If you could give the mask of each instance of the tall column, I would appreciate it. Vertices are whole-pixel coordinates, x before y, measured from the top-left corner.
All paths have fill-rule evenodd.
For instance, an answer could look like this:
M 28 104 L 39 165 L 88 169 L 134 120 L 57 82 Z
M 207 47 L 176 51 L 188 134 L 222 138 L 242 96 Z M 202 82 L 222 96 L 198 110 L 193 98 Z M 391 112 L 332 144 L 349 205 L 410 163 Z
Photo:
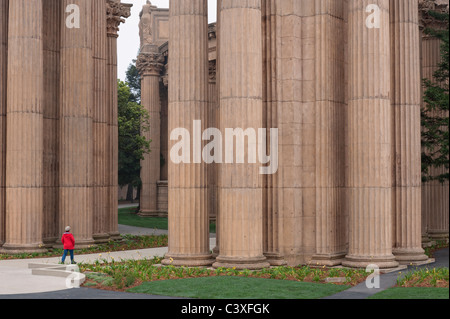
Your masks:
M 7 113 L 6 142 L 7 147 L 6 162 L 6 236 L 2 251 L 8 253 L 14 253 L 23 251 L 32 252 L 38 252 L 43 251 L 42 246 L 43 192 L 42 188 L 43 182 L 42 162 L 43 152 L 43 48 L 42 32 L 43 24 L 42 0 L 18 0 L 9 2 L 8 59 L 7 84 Z
M 201 158 L 196 158 L 196 148 L 202 145 L 197 144 L 207 124 L 208 92 L 208 40 L 207 0 L 171 0 L 169 23 L 170 27 L 169 50 L 170 54 L 169 89 L 169 134 L 177 129 L 186 129 L 184 138 L 192 150 L 193 157 L 188 149 L 182 151 L 190 154 L 183 154 L 190 159 L 176 164 L 172 155 L 168 160 L 169 182 L 169 250 L 162 264 L 190 266 L 202 266 L 211 265 L 213 261 L 209 246 L 209 223 L 207 191 L 207 165 Z M 169 142 L 169 150 L 172 150 L 176 143 L 172 138 L 179 140 L 180 136 L 172 136 Z M 200 125 L 194 127 L 198 120 Z M 188 135 L 192 136 L 193 144 L 191 140 Z M 199 128 L 200 132 L 196 133 Z
M 257 130 L 265 127 L 263 122 L 262 83 L 262 24 L 261 0 L 222 0 L 220 10 L 220 58 L 219 65 L 220 87 L 219 99 L 220 107 L 220 129 L 223 135 L 227 129 Z M 244 156 L 244 163 L 236 163 L 237 155 L 248 155 L 247 151 L 239 149 L 235 146 L 229 148 L 225 146 L 224 158 L 233 155 L 233 163 L 222 163 L 219 168 L 220 174 L 219 206 L 220 252 L 213 267 L 230 267 L 256 269 L 270 266 L 263 254 L 263 177 L 260 173 L 260 165 L 250 163 L 248 156 Z M 244 147 L 255 146 L 244 142 Z
M 117 84 L 117 41 L 119 28 L 120 24 L 125 22 L 124 18 L 131 16 L 131 9 L 132 5 L 128 4 L 123 4 L 118 0 L 107 0 L 107 98 L 108 102 L 107 106 L 108 132 L 109 137 L 108 142 L 107 164 L 108 170 L 108 205 L 107 230 L 111 239 L 116 240 L 121 238 L 118 230 L 118 107 Z
M 160 135 L 161 119 L 160 114 L 161 110 L 160 89 L 160 74 L 163 67 L 164 58 L 156 49 L 154 53 L 142 53 L 138 56 L 137 67 L 141 75 L 141 104 L 149 112 L 149 130 L 141 133 L 149 140 L 151 140 L 151 153 L 144 155 L 144 159 L 141 163 L 141 174 L 142 186 L 140 196 L 140 215 L 145 216 L 158 216 L 158 207 L 157 203 L 158 193 L 157 183 L 160 181 L 161 173 L 160 155 L 161 151 L 161 139 Z
M 107 32 L 106 1 L 92 1 L 93 59 L 93 66 L 94 70 L 93 79 L 93 140 L 93 188 L 94 200 L 93 237 L 96 243 L 106 242 L 109 240 L 108 227 L 108 192 L 109 194 L 108 167 L 106 164 L 109 157 L 108 148 L 108 140 L 109 134 L 108 130 L 107 95 Z
M 316 103 L 316 210 L 316 252 L 310 264 L 333 266 L 340 264 L 346 253 L 345 230 L 343 199 L 344 173 L 344 152 L 342 146 L 344 141 L 345 97 L 345 45 L 345 31 L 346 7 L 343 0 L 329 1 L 316 1 L 315 13 L 316 47 L 315 55 L 316 67 Z
M 421 100 L 421 83 L 418 10 L 418 0 L 405 1 L 399 0 L 390 0 L 391 42 L 391 97 L 394 126 L 393 127 L 393 208 L 394 219 L 393 232 L 394 236 L 393 251 L 397 261 L 401 263 L 407 263 L 423 261 L 428 259 L 421 245 L 421 118 L 420 104 Z
M 5 172 L 6 156 L 6 105 L 7 101 L 6 97 L 7 89 L 6 83 L 7 79 L 7 56 L 8 22 L 9 0 L 0 0 L 0 248 L 3 244 L 5 239 L 5 179 L 6 170 Z
M 278 100 L 278 83 L 277 72 L 279 67 L 277 62 L 279 43 L 280 20 L 277 11 L 278 5 L 277 1 L 271 0 L 262 0 L 262 39 L 263 47 L 262 49 L 263 59 L 263 122 L 267 130 L 268 136 L 267 141 L 270 142 L 270 129 L 274 128 L 278 128 L 278 119 L 277 114 L 279 105 Z M 264 255 L 272 266 L 284 265 L 286 262 L 283 258 L 280 246 L 282 234 L 280 230 L 280 222 L 278 208 L 278 179 L 276 174 L 264 176 L 263 213 L 263 229 Z
M 60 120 L 60 162 L 59 229 L 61 233 L 67 225 L 71 226 L 77 243 L 77 248 L 85 247 L 94 243 L 93 236 L 93 136 L 93 82 L 92 25 L 91 20 L 92 0 L 63 0 L 63 9 L 72 4 L 78 5 L 80 12 L 80 28 L 67 28 L 65 18 L 62 22 L 61 55 L 61 80 L 60 91 L 61 97 Z
M 392 204 L 391 189 L 392 183 L 391 156 L 391 107 L 389 95 L 390 87 L 390 65 L 389 0 L 349 0 L 349 85 L 346 152 L 347 162 L 346 168 L 347 194 L 347 207 L 349 211 L 349 252 L 342 264 L 351 267 L 365 267 L 370 264 L 377 264 L 379 268 L 390 268 L 398 265 L 392 253 L 392 236 L 391 213 Z M 366 24 L 367 15 L 366 8 L 374 4 L 379 8 L 380 20 L 379 28 L 369 28 Z
M 61 230 L 58 231 L 58 195 L 59 191 L 58 184 L 59 180 L 58 171 L 58 152 L 59 147 L 58 143 L 59 133 L 59 90 L 60 64 L 60 50 L 61 30 L 60 26 L 63 12 L 60 0 L 43 0 L 43 7 L 44 23 L 43 30 L 44 80 L 43 97 L 44 135 L 43 172 L 44 176 L 43 187 L 43 205 L 44 209 L 43 232 L 43 239 L 44 243 L 47 247 L 51 247 L 59 238 Z

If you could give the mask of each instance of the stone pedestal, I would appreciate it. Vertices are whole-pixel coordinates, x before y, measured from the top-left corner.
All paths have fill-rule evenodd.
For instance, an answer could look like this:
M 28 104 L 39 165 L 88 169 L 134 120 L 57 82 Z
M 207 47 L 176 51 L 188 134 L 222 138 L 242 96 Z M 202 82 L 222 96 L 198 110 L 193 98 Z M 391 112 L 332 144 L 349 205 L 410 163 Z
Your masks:
M 399 266 L 392 252 L 392 191 L 392 171 L 391 167 L 392 151 L 392 133 L 390 92 L 389 0 L 350 0 L 348 9 L 349 19 L 349 85 L 346 144 L 347 169 L 346 173 L 347 187 L 347 208 L 349 212 L 349 251 L 342 265 L 350 267 L 366 267 L 370 264 L 375 264 L 381 269 Z M 366 8 L 374 3 L 380 8 L 380 28 L 369 28 L 366 24 L 367 15 Z
M 254 129 L 257 133 L 259 128 L 263 128 L 262 77 L 262 47 L 261 0 L 242 1 L 238 0 L 222 0 L 220 7 L 220 27 L 219 34 L 220 40 L 219 53 L 220 57 L 219 64 L 220 88 L 219 94 L 220 112 L 220 129 L 223 135 L 226 128 Z M 269 263 L 263 253 L 263 177 L 260 173 L 258 164 L 249 164 L 248 151 L 236 148 L 235 142 L 233 147 L 225 148 L 224 156 L 233 154 L 233 163 L 222 163 L 219 168 L 220 172 L 219 185 L 219 218 L 220 250 L 213 267 L 219 267 L 258 269 L 268 267 Z M 236 163 L 237 155 L 246 154 L 243 164 Z M 244 147 L 249 147 L 246 142 Z
M 171 153 L 168 162 L 169 186 L 169 250 L 162 263 L 166 265 L 185 266 L 207 266 L 213 263 L 209 245 L 209 225 L 207 183 L 207 170 L 206 163 L 200 158 L 195 157 L 198 138 L 194 132 L 194 121 L 201 121 L 200 127 L 200 134 L 206 129 L 207 121 L 208 95 L 208 42 L 207 0 L 173 0 L 170 5 L 170 16 L 169 63 L 170 67 L 169 76 L 169 135 L 178 128 L 189 134 L 184 136 L 191 147 L 183 150 L 188 160 L 177 164 Z M 173 150 L 173 146 L 180 141 L 181 136 L 170 136 L 169 145 L 169 150 Z
M 8 50 L 6 124 L 6 140 L 7 150 L 5 167 L 6 173 L 5 187 L 6 193 L 5 237 L 5 242 L 2 248 L 2 253 L 37 252 L 44 251 L 42 237 L 43 205 L 43 89 L 43 15 L 42 0 L 31 0 L 29 1 L 9 1 Z M 0 15 L 5 16 L 5 5 L 3 1 Z M 4 100 L 4 94 L 0 98 Z M 4 26 L 3 20 L 2 31 Z
M 420 116 L 421 91 L 419 35 L 418 6 L 418 0 L 407 1 L 397 0 L 390 0 L 391 40 L 391 95 L 393 118 L 393 218 L 394 222 L 393 229 L 393 252 L 398 262 L 408 264 L 415 262 L 420 262 L 428 259 L 421 246 L 421 123 Z
M 149 131 L 141 132 L 151 143 L 151 152 L 144 155 L 144 160 L 140 162 L 142 167 L 141 174 L 142 186 L 140 196 L 140 216 L 154 217 L 159 215 L 157 202 L 158 194 L 157 184 L 161 177 L 161 163 L 160 165 L 161 143 L 160 130 L 161 124 L 160 111 L 161 113 L 160 89 L 160 74 L 163 68 L 164 58 L 158 51 L 158 47 L 154 47 L 154 52 L 143 52 L 138 56 L 137 67 L 141 76 L 141 104 L 147 111 L 149 115 Z

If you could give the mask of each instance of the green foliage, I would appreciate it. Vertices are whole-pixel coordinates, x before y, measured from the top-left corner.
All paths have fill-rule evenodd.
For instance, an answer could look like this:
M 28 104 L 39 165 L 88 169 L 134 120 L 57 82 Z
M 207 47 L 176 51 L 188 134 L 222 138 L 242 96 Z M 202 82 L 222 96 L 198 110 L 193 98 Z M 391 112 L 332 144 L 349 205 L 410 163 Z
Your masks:
M 122 186 L 129 184 L 136 186 L 140 186 L 141 182 L 140 175 L 141 168 L 140 161 L 144 159 L 144 155 L 150 152 L 150 145 L 151 141 L 147 140 L 142 134 L 149 130 L 149 114 L 142 106 L 133 101 L 134 98 L 128 83 L 118 80 L 118 106 L 119 144 L 119 185 Z
M 424 106 L 421 113 L 422 135 L 422 145 L 424 150 L 422 154 L 422 169 L 423 181 L 438 180 L 442 182 L 449 180 L 449 30 L 448 26 L 449 18 L 448 14 L 442 14 L 434 12 L 429 13 L 436 19 L 443 22 L 447 27 L 441 30 L 436 30 L 428 29 L 424 32 L 441 40 L 441 52 L 442 60 L 432 79 L 424 79 L 424 86 L 425 90 L 424 95 Z M 444 168 L 445 173 L 437 174 L 432 174 L 432 168 Z

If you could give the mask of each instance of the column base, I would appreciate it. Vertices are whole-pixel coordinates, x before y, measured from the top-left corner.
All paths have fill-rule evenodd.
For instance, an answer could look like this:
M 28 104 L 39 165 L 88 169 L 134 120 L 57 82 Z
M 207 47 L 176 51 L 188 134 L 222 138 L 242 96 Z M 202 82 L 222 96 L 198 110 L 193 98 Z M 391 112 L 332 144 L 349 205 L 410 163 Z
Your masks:
M 10 255 L 26 253 L 44 253 L 48 252 L 43 243 L 41 244 L 19 245 L 17 245 L 5 243 L 0 249 L 0 253 Z
M 104 244 L 109 242 L 110 240 L 110 235 L 107 233 L 97 233 L 99 234 L 94 234 L 93 236 L 95 244 Z
M 245 257 L 224 257 L 218 256 L 215 263 L 212 266 L 215 268 L 227 268 L 231 269 L 232 268 L 240 270 L 248 269 L 249 270 L 258 270 L 271 267 L 265 256 L 249 258 Z
M 283 266 L 287 265 L 287 262 L 281 254 L 277 253 L 264 253 L 264 255 L 266 258 L 267 262 L 269 262 L 270 266 Z
M 164 258 L 161 263 L 161 264 L 165 266 L 186 267 L 208 267 L 213 264 L 215 260 L 211 254 L 197 255 L 186 255 L 166 254 Z
M 428 235 L 431 241 L 447 241 L 448 243 L 449 237 L 449 232 L 447 231 L 428 231 Z
M 123 239 L 121 235 L 118 231 L 113 231 L 115 232 L 110 232 L 109 234 L 111 242 L 112 241 L 119 241 Z
M 58 239 L 57 237 L 51 237 L 49 238 L 45 238 L 43 239 L 44 247 L 48 249 L 53 248 L 55 243 Z
M 96 246 L 94 239 L 88 239 L 80 240 L 75 237 L 75 250 L 80 249 L 84 249 L 94 247 Z M 59 238 L 53 246 L 53 247 L 58 249 L 62 249 L 64 248 L 62 243 L 61 242 Z
M 334 267 L 342 264 L 342 263 L 345 258 L 346 252 L 341 252 L 343 253 L 327 254 L 319 254 L 313 255 L 311 260 L 308 264 L 308 265 L 315 266 L 319 266 Z
M 168 213 L 163 211 L 153 210 L 140 210 L 137 215 L 141 217 L 167 217 L 168 215 Z
M 355 268 L 367 268 L 367 266 L 372 264 L 377 265 L 379 269 L 394 268 L 398 267 L 399 263 L 395 259 L 394 255 L 381 256 L 379 257 L 363 256 L 347 255 L 342 262 L 342 266 L 346 267 Z
M 425 254 L 423 249 L 419 248 L 414 249 L 402 248 L 395 248 L 397 249 L 393 249 L 393 253 L 397 262 L 402 265 L 408 265 L 417 263 L 421 263 L 429 259 L 429 257 Z

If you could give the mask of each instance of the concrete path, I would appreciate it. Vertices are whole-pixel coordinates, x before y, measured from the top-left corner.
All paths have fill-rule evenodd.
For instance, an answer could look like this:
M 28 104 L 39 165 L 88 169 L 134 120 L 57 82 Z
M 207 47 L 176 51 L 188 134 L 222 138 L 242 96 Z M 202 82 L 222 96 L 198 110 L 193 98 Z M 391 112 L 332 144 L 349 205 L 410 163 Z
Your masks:
M 409 266 L 405 269 L 384 274 L 380 275 L 380 284 L 379 288 L 368 288 L 365 282 L 362 283 L 345 291 L 339 293 L 335 295 L 324 298 L 322 299 L 366 299 L 371 296 L 382 291 L 392 287 L 396 285 L 397 278 L 402 277 L 406 272 L 412 271 L 416 269 L 427 268 L 431 269 L 432 268 L 449 267 L 449 248 L 445 249 L 441 249 L 434 254 L 435 258 L 435 262 L 419 266 Z

